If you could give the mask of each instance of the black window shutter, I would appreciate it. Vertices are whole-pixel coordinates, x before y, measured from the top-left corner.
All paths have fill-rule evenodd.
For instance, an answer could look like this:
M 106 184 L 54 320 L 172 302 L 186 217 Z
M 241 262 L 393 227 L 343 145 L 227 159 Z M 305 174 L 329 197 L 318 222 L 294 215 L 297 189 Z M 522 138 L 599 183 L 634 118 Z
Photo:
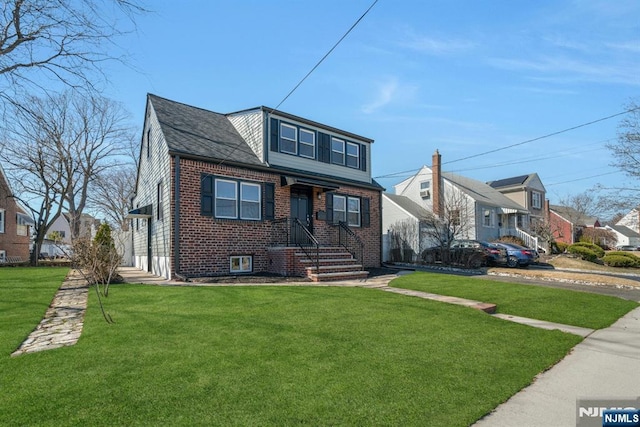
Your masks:
M 330 163 L 331 159 L 331 146 L 330 135 L 318 131 L 318 160 L 325 163 Z
M 275 219 L 275 183 L 264 183 L 264 196 L 265 216 L 265 220 L 271 220 Z
M 326 193 L 326 221 L 329 223 L 333 223 L 333 194 L 331 193 Z
M 270 150 L 276 152 L 280 151 L 279 150 L 279 121 L 276 119 L 272 118 L 271 120 L 270 131 Z
M 367 170 L 367 149 L 366 145 L 360 145 L 360 164 L 362 172 Z
M 362 198 L 361 203 L 362 201 L 362 211 L 361 213 L 362 217 L 361 222 L 363 227 L 369 227 L 370 225 L 370 199 L 368 198 Z
M 214 216 L 214 181 L 213 176 L 209 175 L 202 175 L 201 180 L 201 214 L 207 216 Z

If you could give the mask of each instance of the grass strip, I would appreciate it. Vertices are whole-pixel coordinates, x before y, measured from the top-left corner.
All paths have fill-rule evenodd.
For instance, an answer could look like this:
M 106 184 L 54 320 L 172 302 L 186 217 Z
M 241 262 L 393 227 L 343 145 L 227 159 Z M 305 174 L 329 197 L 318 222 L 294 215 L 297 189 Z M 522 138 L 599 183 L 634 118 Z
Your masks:
M 502 313 L 594 329 L 601 329 L 609 326 L 621 317 L 639 305 L 638 303 L 614 297 L 584 292 L 531 285 L 518 284 L 446 274 L 426 272 L 416 272 L 393 280 L 389 285 L 395 287 L 464 298 L 496 304 L 498 313 Z

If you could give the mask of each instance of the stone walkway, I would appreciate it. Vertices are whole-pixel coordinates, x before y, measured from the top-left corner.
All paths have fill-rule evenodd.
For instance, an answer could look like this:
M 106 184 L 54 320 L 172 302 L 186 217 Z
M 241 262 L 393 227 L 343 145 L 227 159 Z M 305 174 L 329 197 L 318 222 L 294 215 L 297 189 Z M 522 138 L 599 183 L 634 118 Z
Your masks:
M 88 287 L 86 282 L 78 272 L 73 270 L 69 274 L 56 294 L 44 317 L 38 326 L 12 355 L 12 356 L 69 346 L 76 344 L 81 335 L 88 298 Z M 585 337 L 591 334 L 593 330 L 514 316 L 495 314 L 495 305 L 466 299 L 404 289 L 389 287 L 388 283 L 397 275 L 386 275 L 363 280 L 315 283 L 311 282 L 289 283 L 283 283 L 282 286 L 337 286 L 374 288 L 379 290 L 469 307 L 486 312 L 502 319 L 545 329 L 557 329 Z M 128 267 L 119 269 L 119 274 L 124 278 L 125 282 L 172 286 L 212 286 L 211 284 L 191 283 L 169 281 L 134 268 Z M 242 286 L 244 285 L 217 284 L 216 286 Z
M 86 282 L 77 271 L 72 270 L 67 277 L 55 295 L 41 322 L 28 337 L 11 356 L 18 356 L 24 354 L 53 349 L 76 344 L 81 335 L 88 298 L 88 287 Z

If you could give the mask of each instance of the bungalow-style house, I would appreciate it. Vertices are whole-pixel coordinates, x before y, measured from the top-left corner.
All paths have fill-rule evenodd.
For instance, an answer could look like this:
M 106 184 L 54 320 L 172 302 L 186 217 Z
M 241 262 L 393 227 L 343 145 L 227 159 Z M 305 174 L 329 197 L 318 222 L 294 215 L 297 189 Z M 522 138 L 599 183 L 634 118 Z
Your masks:
M 531 247 L 537 247 L 537 239 L 524 231 L 529 223 L 529 211 L 497 190 L 486 183 L 446 172 L 441 172 L 441 156 L 437 150 L 432 157 L 432 167 L 423 166 L 417 173 L 394 186 L 396 195 L 406 196 L 425 209 L 440 217 L 447 214 L 454 216 L 461 229 L 456 239 L 471 239 L 487 241 L 493 241 L 503 236 L 509 235 L 520 237 Z
M 371 139 L 264 106 L 228 114 L 217 113 L 148 94 L 136 187 L 129 218 L 133 221 L 134 262 L 137 267 L 167 278 L 189 279 L 195 277 L 266 272 L 292 276 L 306 276 L 317 281 L 366 276 L 365 268 L 380 266 L 381 259 L 381 223 L 380 212 L 382 187 L 371 178 Z
M 624 226 L 636 232 L 636 233 L 640 233 L 640 207 L 635 207 L 637 208 L 632 209 L 623 217 L 615 224 Z
M 548 214 L 550 230 L 553 238 L 557 242 L 562 242 L 570 245 L 578 241 L 584 228 L 593 228 L 601 226 L 597 218 L 586 215 L 581 213 L 575 209 L 570 207 L 555 205 L 549 205 L 549 210 Z
M 546 199 L 546 190 L 542 182 L 537 173 L 527 174 L 488 182 L 489 185 L 528 210 L 531 224 L 532 225 L 536 222 L 544 222 L 546 213 L 544 203 Z
M 604 228 L 614 233 L 617 237 L 616 246 L 632 246 L 636 248 L 640 248 L 640 233 L 637 232 L 625 226 L 621 225 L 606 225 Z
M 13 196 L 13 191 L 1 165 L 0 166 L 0 263 L 8 263 L 25 262 L 29 260 L 30 228 L 34 223 L 32 218 L 28 215 L 26 210 Z
M 382 198 L 382 258 L 384 262 L 413 262 L 419 257 L 423 250 L 435 244 L 430 238 L 425 229 L 427 225 L 424 220 L 432 214 L 408 197 L 389 193 L 383 193 Z

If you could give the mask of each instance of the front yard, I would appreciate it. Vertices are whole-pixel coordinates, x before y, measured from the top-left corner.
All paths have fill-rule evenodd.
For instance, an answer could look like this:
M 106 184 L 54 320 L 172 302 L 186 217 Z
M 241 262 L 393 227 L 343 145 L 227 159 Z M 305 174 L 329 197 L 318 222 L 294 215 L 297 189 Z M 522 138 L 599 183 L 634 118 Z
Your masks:
M 40 319 L 62 278 L 59 269 L 0 269 L 0 385 L 0 424 L 7 425 L 398 425 L 463 426 L 471 424 L 532 381 L 535 375 L 559 361 L 581 338 L 556 331 L 541 330 L 496 319 L 476 310 L 363 288 L 299 287 L 162 287 L 122 284 L 112 287 L 105 305 L 116 323 L 107 325 L 98 309 L 95 294 L 91 293 L 82 337 L 76 346 L 13 358 L 9 356 Z M 594 305 L 592 314 L 614 315 L 612 309 Z M 572 306 L 568 300 L 566 310 L 582 311 L 581 301 Z

